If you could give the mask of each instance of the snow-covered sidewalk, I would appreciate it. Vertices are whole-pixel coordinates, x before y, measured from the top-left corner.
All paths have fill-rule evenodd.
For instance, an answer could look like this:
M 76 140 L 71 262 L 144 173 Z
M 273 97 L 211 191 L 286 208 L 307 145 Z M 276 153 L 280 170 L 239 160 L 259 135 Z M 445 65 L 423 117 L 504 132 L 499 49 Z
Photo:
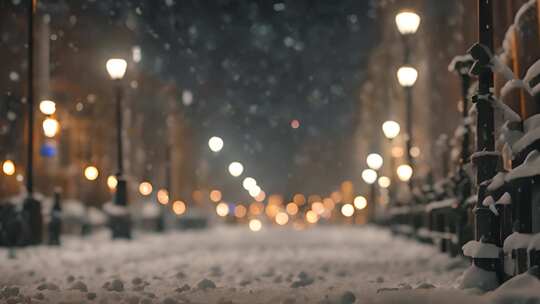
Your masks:
M 467 302 L 476 303 L 487 298 L 468 295 L 452 289 L 456 280 L 469 264 L 462 259 L 451 259 L 437 252 L 433 247 L 393 236 L 385 230 L 369 227 L 334 227 L 330 226 L 303 231 L 273 228 L 254 233 L 243 227 L 220 227 L 203 231 L 173 232 L 162 235 L 137 235 L 134 241 L 110 241 L 106 233 L 95 235 L 89 239 L 65 238 L 63 246 L 58 248 L 44 246 L 19 250 L 15 260 L 8 260 L 6 250 L 0 250 L 0 301 L 13 302 L 27 297 L 38 303 L 74 302 L 103 303 L 354 303 L 395 303 L 422 303 Z

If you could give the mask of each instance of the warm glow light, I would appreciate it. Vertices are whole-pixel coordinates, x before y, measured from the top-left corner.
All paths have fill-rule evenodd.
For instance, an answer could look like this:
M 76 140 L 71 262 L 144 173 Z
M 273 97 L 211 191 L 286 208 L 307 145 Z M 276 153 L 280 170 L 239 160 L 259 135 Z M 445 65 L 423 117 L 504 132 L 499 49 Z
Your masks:
M 323 199 L 323 204 L 325 209 L 329 211 L 333 210 L 335 206 L 335 203 L 333 199 L 331 198 L 327 198 Z
M 99 173 L 98 169 L 94 166 L 87 166 L 84 171 L 84 175 L 87 180 L 92 181 L 96 180 L 99 175 Z
M 344 204 L 341 209 L 341 213 L 346 217 L 351 217 L 354 213 L 355 210 L 354 209 L 353 205 L 349 204 Z
M 367 169 L 363 170 L 361 175 L 363 180 L 368 184 L 373 184 L 377 179 L 377 173 L 375 170 L 371 169 Z
M 416 69 L 410 66 L 403 66 L 398 69 L 397 74 L 398 81 L 401 86 L 406 87 L 412 87 L 415 83 L 418 77 L 418 73 Z
M 385 176 L 380 176 L 378 180 L 378 185 L 382 188 L 388 188 L 391 184 L 391 179 L 389 177 Z
M 261 230 L 262 228 L 262 222 L 260 220 L 256 219 L 251 219 L 249 223 L 249 229 L 252 231 L 256 232 Z
M 243 181 L 242 186 L 243 184 L 244 189 L 246 189 L 248 191 L 254 187 L 257 186 L 257 183 L 255 179 L 251 177 L 246 177 Z
M 250 195 L 250 196 L 255 197 L 260 194 L 261 190 L 262 191 L 260 187 L 256 185 L 252 187 L 248 190 Z
M 398 146 L 394 146 L 396 147 L 392 147 L 391 152 L 391 153 L 394 158 L 398 158 L 403 156 L 403 148 Z
M 298 129 L 300 127 L 300 123 L 297 119 L 293 119 L 295 120 L 292 120 L 290 124 L 291 128 L 296 129 Z
M 311 209 L 319 215 L 322 215 L 324 213 L 325 209 L 323 203 L 319 202 L 314 202 L 311 207 Z
M 110 190 L 114 190 L 116 187 L 118 182 L 115 176 L 113 175 L 109 175 L 107 179 L 107 185 Z
M 280 210 L 281 209 L 277 206 L 272 204 L 270 204 L 266 206 L 265 211 L 266 215 L 270 218 L 274 218 L 277 215 Z
M 53 115 L 56 111 L 56 103 L 50 100 L 42 100 L 39 105 L 39 108 L 42 113 L 46 115 Z
M 305 195 L 298 193 L 293 196 L 293 202 L 298 205 L 301 205 L 305 203 L 306 201 Z
M 141 182 L 139 185 L 139 191 L 141 195 L 147 196 L 151 194 L 153 190 L 152 184 L 148 182 Z
M 210 200 L 215 203 L 216 203 L 220 202 L 222 198 L 222 194 L 221 191 L 217 190 L 212 190 L 210 193 Z
M 15 173 L 16 169 L 14 162 L 10 160 L 5 160 L 2 165 L 2 169 L 4 173 L 5 174 L 9 176 L 13 175 Z
M 111 58 L 113 59 L 109 59 L 106 63 L 106 67 L 107 71 L 112 79 L 116 80 L 121 79 L 123 78 L 126 72 L 127 67 L 127 63 L 124 59 L 116 58 Z
M 45 136 L 50 138 L 54 137 L 57 133 L 59 129 L 59 124 L 57 120 L 53 118 L 47 118 L 43 121 L 43 125 L 42 125 Z
M 168 190 L 164 189 L 159 189 L 157 193 L 157 199 L 160 204 L 165 205 L 169 203 L 169 194 Z
M 292 216 L 296 215 L 298 212 L 298 206 L 293 202 L 286 204 L 286 209 L 287 213 L 291 215 Z
M 255 215 L 261 215 L 264 210 L 264 204 L 260 202 L 254 202 L 250 204 L 249 209 L 250 214 Z
M 222 138 L 215 136 L 214 136 L 210 138 L 208 142 L 208 145 L 211 151 L 216 152 L 217 152 L 221 151 L 224 145 L 224 142 Z
M 177 215 L 181 215 L 185 213 L 187 208 L 186 209 L 186 204 L 182 201 L 178 200 L 173 203 L 172 208 L 173 212 Z
M 410 151 L 410 155 L 415 158 L 419 157 L 421 152 L 419 147 L 415 146 L 414 146 L 412 147 L 411 147 Z
M 237 205 L 234 210 L 234 215 L 238 218 L 243 218 L 247 213 L 247 208 L 243 205 Z
M 259 194 L 254 197 L 256 201 L 260 202 L 264 201 L 266 197 L 266 193 L 265 192 L 261 190 L 259 193 Z
M 382 167 L 383 163 L 383 159 L 382 156 L 376 153 L 372 153 L 367 156 L 366 161 L 368 167 L 374 170 L 378 170 Z
M 400 124 L 395 121 L 390 120 L 383 123 L 382 128 L 384 135 L 389 139 L 393 139 L 397 137 L 399 135 L 400 131 Z
M 412 167 L 406 164 L 403 164 L 398 167 L 396 171 L 397 174 L 399 179 L 404 182 L 406 182 L 410 180 L 413 174 L 413 170 Z
M 228 168 L 229 172 L 233 177 L 237 177 L 241 175 L 243 173 L 244 169 L 243 165 L 239 162 L 231 162 Z
M 289 220 L 289 216 L 284 212 L 280 212 L 275 216 L 275 220 L 278 225 L 285 225 L 287 224 Z
M 367 206 L 367 201 L 365 197 L 361 196 L 356 196 L 354 200 L 354 207 L 359 210 L 362 210 L 366 208 Z M 343 211 L 343 208 L 342 209 Z
M 305 217 L 307 222 L 313 224 L 317 223 L 319 219 L 319 215 L 315 212 L 313 210 L 309 210 L 308 212 L 307 210 Z
M 396 15 L 395 20 L 397 27 L 399 32 L 404 35 L 413 34 L 417 31 L 419 27 L 420 21 L 421 20 L 418 14 L 415 13 L 410 11 L 402 11 Z
M 228 215 L 230 211 L 228 206 L 226 203 L 222 202 L 216 205 L 216 212 L 218 216 L 224 217 Z

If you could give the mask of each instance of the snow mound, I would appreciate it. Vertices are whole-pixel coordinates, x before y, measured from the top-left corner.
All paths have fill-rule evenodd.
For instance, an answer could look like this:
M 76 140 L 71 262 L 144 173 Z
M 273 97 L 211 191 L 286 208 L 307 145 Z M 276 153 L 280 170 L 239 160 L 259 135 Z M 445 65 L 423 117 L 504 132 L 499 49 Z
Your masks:
M 512 250 L 517 249 L 524 248 L 528 248 L 530 242 L 532 238 L 531 234 L 520 233 L 518 232 L 514 232 L 505 239 L 504 242 L 503 246 L 503 250 L 505 254 L 510 253 Z
M 459 287 L 461 289 L 479 289 L 484 291 L 488 291 L 496 289 L 499 286 L 498 279 L 495 272 L 487 271 L 478 267 L 472 264 L 465 272 L 461 283 Z
M 479 241 L 471 240 L 462 247 L 464 255 L 473 258 L 498 258 L 500 253 L 501 248 L 500 248 L 493 244 L 480 242 Z

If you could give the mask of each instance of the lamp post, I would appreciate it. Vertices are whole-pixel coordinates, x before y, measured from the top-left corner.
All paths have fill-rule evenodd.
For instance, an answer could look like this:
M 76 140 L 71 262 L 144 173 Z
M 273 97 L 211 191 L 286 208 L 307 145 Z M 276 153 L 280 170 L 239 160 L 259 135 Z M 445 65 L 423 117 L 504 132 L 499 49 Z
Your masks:
M 122 128 L 123 120 L 122 109 L 123 111 L 122 103 L 123 91 L 121 81 L 126 73 L 127 63 L 124 59 L 118 58 L 112 58 L 107 61 L 106 66 L 107 71 L 114 82 L 115 89 L 116 107 L 117 141 L 117 162 L 118 170 L 116 174 L 117 183 L 114 203 L 119 206 L 123 207 L 127 206 L 127 184 L 124 176 L 123 159 L 123 151 Z M 131 238 L 131 225 L 130 223 L 129 216 L 125 218 L 114 217 L 111 221 L 112 231 L 112 238 Z
M 43 227 L 43 218 L 41 210 L 41 202 L 37 200 L 33 197 L 33 165 L 34 143 L 34 95 L 33 86 L 34 66 L 33 62 L 34 28 L 34 17 L 37 5 L 37 0 L 28 0 L 28 42 L 27 54 L 28 58 L 27 107 L 28 116 L 27 123 L 27 149 L 26 180 L 27 198 L 24 200 L 23 209 L 27 216 L 29 231 L 25 237 L 23 243 L 33 245 L 42 243 Z
M 405 89 L 406 107 L 406 144 L 407 160 L 410 166 L 414 168 L 413 158 L 410 151 L 412 147 L 412 107 L 412 88 L 417 80 L 418 74 L 417 70 L 414 67 L 410 66 L 410 53 L 411 53 L 409 41 L 410 36 L 416 33 L 420 24 L 420 19 L 419 15 L 411 11 L 401 11 L 396 15 L 395 20 L 397 28 L 401 35 L 403 43 L 404 53 L 404 65 L 398 69 L 397 74 L 398 82 Z M 409 181 L 409 186 L 411 186 L 412 180 L 411 178 Z
M 370 153 L 366 158 L 366 162 L 369 168 L 362 172 L 362 178 L 366 184 L 370 185 L 370 194 L 368 206 L 368 221 L 374 221 L 376 213 L 376 184 L 378 176 L 378 170 L 383 166 L 383 160 L 382 156 L 376 153 Z
M 401 130 L 401 128 L 398 122 L 391 120 L 387 120 L 389 121 L 385 121 L 382 125 L 382 129 L 385 136 L 390 142 L 392 148 L 393 141 L 399 134 Z M 391 152 L 390 155 L 390 164 L 391 174 L 390 178 L 392 183 L 395 182 L 395 176 L 394 172 L 395 168 L 395 162 L 394 157 Z

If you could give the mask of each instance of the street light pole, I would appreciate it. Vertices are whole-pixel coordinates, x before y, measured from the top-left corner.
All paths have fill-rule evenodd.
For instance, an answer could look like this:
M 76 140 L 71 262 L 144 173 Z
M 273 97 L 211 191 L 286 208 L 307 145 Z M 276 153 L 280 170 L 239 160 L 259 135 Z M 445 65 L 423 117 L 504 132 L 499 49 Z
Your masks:
M 121 207 L 126 208 L 127 204 L 127 185 L 124 174 L 123 157 L 123 138 L 122 134 L 123 118 L 122 112 L 123 108 L 122 104 L 123 96 L 123 90 L 121 81 L 125 74 L 127 67 L 127 63 L 124 59 L 114 58 L 108 60 L 106 66 L 108 72 L 111 78 L 114 82 L 114 86 L 116 103 L 116 113 L 117 157 L 117 162 L 118 170 L 116 175 L 117 183 L 114 204 Z M 112 236 L 113 238 L 131 238 L 131 220 L 128 212 L 125 214 L 112 216 L 111 220 Z
M 33 164 L 34 142 L 34 92 L 33 88 L 34 62 L 33 54 L 34 40 L 34 18 L 37 4 L 35 0 L 28 0 L 28 49 L 28 89 L 27 104 L 28 114 L 27 137 L 27 154 L 26 179 L 27 196 L 24 201 L 23 205 L 23 209 L 27 216 L 29 232 L 24 237 L 23 243 L 29 245 L 35 245 L 42 243 L 43 227 L 43 219 L 41 209 L 41 203 L 33 197 Z

